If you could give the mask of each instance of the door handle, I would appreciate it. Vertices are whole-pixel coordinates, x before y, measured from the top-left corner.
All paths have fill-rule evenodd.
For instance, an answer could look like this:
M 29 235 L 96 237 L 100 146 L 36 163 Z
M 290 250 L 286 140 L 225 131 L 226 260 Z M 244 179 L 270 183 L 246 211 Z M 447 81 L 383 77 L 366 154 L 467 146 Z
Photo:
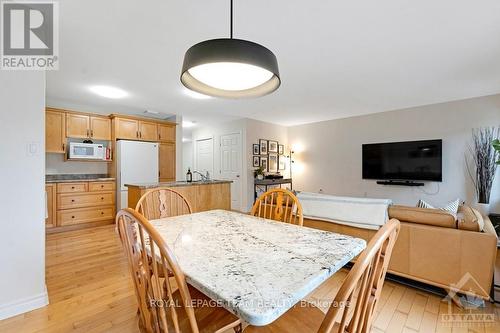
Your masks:
M 91 130 L 91 137 L 93 137 L 93 130 Z
M 240 178 L 240 175 L 236 175 L 237 178 Z

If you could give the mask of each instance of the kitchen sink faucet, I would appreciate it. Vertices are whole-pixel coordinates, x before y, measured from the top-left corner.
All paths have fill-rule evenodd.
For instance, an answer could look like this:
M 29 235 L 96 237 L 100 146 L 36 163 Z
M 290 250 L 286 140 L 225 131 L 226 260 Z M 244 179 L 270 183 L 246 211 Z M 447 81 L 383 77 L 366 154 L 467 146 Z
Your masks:
M 193 170 L 193 174 L 197 174 L 200 175 L 202 181 L 206 181 L 210 180 L 210 175 L 208 171 L 206 171 L 206 175 L 205 175 L 200 172 L 195 170 L 194 172 Z

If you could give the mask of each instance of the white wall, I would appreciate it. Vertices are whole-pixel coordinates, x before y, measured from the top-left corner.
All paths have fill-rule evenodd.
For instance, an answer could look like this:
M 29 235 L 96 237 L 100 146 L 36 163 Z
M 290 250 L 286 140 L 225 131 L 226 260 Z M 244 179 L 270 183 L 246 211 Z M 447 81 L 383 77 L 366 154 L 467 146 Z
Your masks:
M 108 174 L 108 164 L 103 162 L 84 162 L 68 161 L 64 161 L 64 154 L 47 153 L 45 162 L 46 174 Z
M 3 190 L 0 195 L 2 217 L 1 222 L 0 261 L 1 265 L 0 278 L 0 319 L 31 310 L 45 305 L 48 301 L 45 286 L 45 186 L 44 182 L 45 168 L 44 143 L 45 76 L 45 72 L 21 71 L 0 71 L 0 154 L 1 158 L 0 169 Z
M 288 145 L 288 131 L 287 127 L 251 119 L 247 119 L 246 129 L 247 137 L 247 155 L 246 153 L 247 161 L 246 160 L 247 168 L 247 183 L 246 187 L 247 195 L 247 211 L 251 210 L 254 200 L 254 180 L 253 171 L 256 169 L 253 166 L 253 144 L 259 144 L 259 139 L 272 140 L 277 141 L 285 146 L 285 152 L 288 153 L 287 147 Z M 280 172 L 285 178 L 289 173 L 288 163 L 286 170 Z
M 183 174 L 182 175 L 184 178 L 181 178 L 181 180 L 185 180 L 186 172 L 187 174 L 188 168 L 189 169 L 193 170 L 194 166 L 194 146 L 192 141 L 188 141 L 190 142 L 186 142 L 182 143 L 183 156 L 181 157 L 183 158 L 182 169 Z
M 397 203 L 415 205 L 419 198 L 427 199 L 431 203 L 438 205 L 459 197 L 469 203 L 474 202 L 474 190 L 464 165 L 464 156 L 473 128 L 485 126 L 500 126 L 500 95 L 485 97 L 362 116 L 303 125 L 289 128 L 288 137 L 291 144 L 298 148 L 293 173 L 295 189 L 318 192 L 321 188 L 326 193 L 340 195 L 391 198 Z M 443 183 L 431 182 L 422 187 L 381 186 L 370 180 L 362 180 L 361 144 L 366 143 L 417 140 L 423 139 L 443 139 Z M 500 176 L 498 172 L 492 195 L 492 209 L 500 213 Z

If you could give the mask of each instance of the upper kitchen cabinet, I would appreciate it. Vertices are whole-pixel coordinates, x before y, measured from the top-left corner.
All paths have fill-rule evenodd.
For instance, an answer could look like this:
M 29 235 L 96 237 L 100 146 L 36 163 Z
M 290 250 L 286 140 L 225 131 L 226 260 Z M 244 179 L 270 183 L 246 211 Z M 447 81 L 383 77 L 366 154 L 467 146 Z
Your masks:
M 104 140 L 108 141 L 111 140 L 111 122 L 109 118 L 104 116 L 98 116 L 85 114 L 73 113 L 66 113 L 66 136 L 70 138 L 79 138 L 100 140 Z
M 46 152 L 53 153 L 65 153 L 65 112 L 60 110 L 55 109 L 47 108 L 46 113 L 45 127 L 46 145 Z
M 139 137 L 139 122 L 134 119 L 123 118 L 119 117 L 113 117 L 114 134 L 117 139 L 128 139 L 137 140 Z
M 111 138 L 111 121 L 108 117 L 90 116 L 90 133 L 92 139 L 109 141 Z
M 175 142 L 176 136 L 176 128 L 175 124 L 158 124 L 158 140 L 161 142 Z
M 157 124 L 154 122 L 139 121 L 139 136 L 140 140 L 149 141 L 157 141 L 158 139 Z
M 90 135 L 90 117 L 87 115 L 68 113 L 66 115 L 66 133 L 67 137 L 74 138 L 88 138 Z
M 113 123 L 114 133 L 115 139 L 123 139 L 158 142 L 158 141 L 175 142 L 175 124 L 167 122 L 141 118 L 132 116 L 116 115 L 111 116 Z

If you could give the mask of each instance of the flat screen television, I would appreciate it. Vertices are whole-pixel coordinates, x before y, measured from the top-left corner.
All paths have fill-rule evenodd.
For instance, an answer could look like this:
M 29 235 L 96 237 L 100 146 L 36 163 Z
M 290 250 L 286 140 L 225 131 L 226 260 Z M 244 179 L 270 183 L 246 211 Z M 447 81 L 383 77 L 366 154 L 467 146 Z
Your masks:
M 431 181 L 442 182 L 442 140 L 426 140 L 424 141 L 416 141 L 385 143 L 367 144 L 362 144 L 362 169 L 363 179 L 390 180 Z

